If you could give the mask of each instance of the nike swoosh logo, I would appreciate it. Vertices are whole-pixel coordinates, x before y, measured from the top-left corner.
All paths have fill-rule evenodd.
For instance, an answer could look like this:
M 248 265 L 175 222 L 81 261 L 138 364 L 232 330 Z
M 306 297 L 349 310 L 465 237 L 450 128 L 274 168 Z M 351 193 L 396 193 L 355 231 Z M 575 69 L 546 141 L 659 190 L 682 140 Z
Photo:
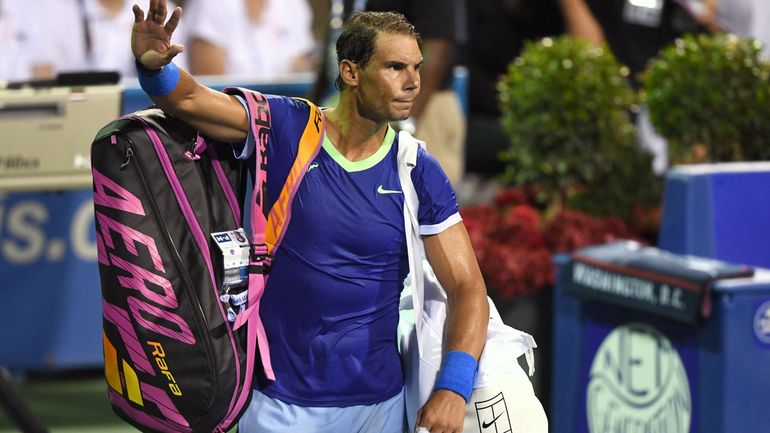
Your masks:
M 483 422 L 482 425 L 482 429 L 486 429 L 493 425 L 505 412 L 502 412 L 499 414 L 493 419 L 489 422 Z
M 312 169 L 316 168 L 320 165 L 316 162 L 313 162 L 308 168 L 307 172 L 309 173 Z
M 382 185 L 378 185 L 380 186 L 377 189 L 377 193 L 382 194 L 401 194 L 402 192 L 403 191 L 395 190 L 388 190 L 384 189 Z

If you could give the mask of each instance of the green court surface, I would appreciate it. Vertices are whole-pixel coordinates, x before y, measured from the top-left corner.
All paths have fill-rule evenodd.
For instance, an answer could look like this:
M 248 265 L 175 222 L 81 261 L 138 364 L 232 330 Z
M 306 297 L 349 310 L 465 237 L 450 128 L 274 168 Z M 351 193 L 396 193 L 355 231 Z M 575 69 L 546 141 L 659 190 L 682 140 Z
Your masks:
M 138 431 L 113 414 L 108 402 L 105 381 L 99 371 L 89 371 L 64 374 L 28 375 L 22 379 L 14 380 L 13 385 L 30 410 L 50 433 L 134 433 Z M 13 424 L 4 410 L 0 410 L 0 433 L 18 432 L 22 431 Z

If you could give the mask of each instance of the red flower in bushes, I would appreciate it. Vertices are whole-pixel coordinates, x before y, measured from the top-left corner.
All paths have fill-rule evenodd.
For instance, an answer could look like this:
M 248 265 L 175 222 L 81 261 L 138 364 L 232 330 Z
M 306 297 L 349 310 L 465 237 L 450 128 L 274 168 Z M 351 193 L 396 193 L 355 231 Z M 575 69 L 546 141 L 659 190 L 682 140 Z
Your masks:
M 493 234 L 498 241 L 520 247 L 536 248 L 545 246 L 544 238 L 541 233 L 542 220 L 538 212 L 530 206 L 524 205 L 518 205 L 513 208 L 504 212 L 499 226 L 494 230 Z
M 486 205 L 480 205 L 474 206 L 465 207 L 460 210 L 460 214 L 465 222 L 466 229 L 470 232 L 478 232 L 486 235 L 493 230 L 499 225 L 501 217 L 499 210 L 493 207 Z
M 483 256 L 484 260 L 480 262 L 480 266 L 490 289 L 495 291 L 502 298 L 509 299 L 515 296 L 528 293 L 535 293 L 553 283 L 553 266 L 550 252 L 545 248 L 530 249 L 512 246 L 500 243 L 489 243 Z
M 494 198 L 495 206 L 498 208 L 504 208 L 510 206 L 521 204 L 529 203 L 529 198 L 526 192 L 522 189 L 504 189 L 498 192 L 497 192 Z
M 500 191 L 495 198 L 496 207 L 483 205 L 462 208 L 461 213 L 483 275 L 489 289 L 505 300 L 521 294 L 535 293 L 554 284 L 554 271 L 552 255 L 571 251 L 580 247 L 622 239 L 634 238 L 621 219 L 613 217 L 594 218 L 580 212 L 569 210 L 562 210 L 545 223 L 540 212 L 532 205 L 534 196 L 521 189 Z
M 546 226 L 544 230 L 544 236 L 549 247 L 553 251 L 559 253 L 567 252 L 583 246 L 590 245 L 595 235 L 593 231 L 595 227 L 594 221 L 586 214 L 569 210 L 563 210 L 556 215 Z
M 594 218 L 580 212 L 569 210 L 562 210 L 547 224 L 544 230 L 544 236 L 550 249 L 557 253 L 569 252 L 582 247 L 590 245 L 610 242 L 620 239 L 636 238 L 628 230 L 625 224 L 620 218 L 611 217 Z
M 494 201 L 494 206 L 501 209 L 521 204 L 532 205 L 537 202 L 537 198 L 539 191 L 533 187 L 527 187 L 519 186 L 512 188 L 506 188 L 499 191 L 495 194 Z

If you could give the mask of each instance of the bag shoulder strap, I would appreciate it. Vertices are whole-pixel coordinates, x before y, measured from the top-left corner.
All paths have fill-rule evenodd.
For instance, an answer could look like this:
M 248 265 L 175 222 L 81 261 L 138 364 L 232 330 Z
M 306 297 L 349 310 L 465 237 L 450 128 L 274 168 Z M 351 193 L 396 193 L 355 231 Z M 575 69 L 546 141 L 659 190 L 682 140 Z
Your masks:
M 254 151 L 256 166 L 253 178 L 253 185 L 250 220 L 253 244 L 264 244 L 264 234 L 267 223 L 266 197 L 267 179 L 267 153 L 268 139 L 271 127 L 271 119 L 269 102 L 265 96 L 258 92 L 242 88 L 225 88 L 226 93 L 240 96 L 245 100 L 249 123 L 250 135 L 255 139 L 255 147 Z
M 265 330 L 258 314 L 260 300 L 265 288 L 266 274 L 259 270 L 267 270 L 266 262 L 268 258 L 266 246 L 256 251 L 258 245 L 265 246 L 264 237 L 267 220 L 265 206 L 267 183 L 267 147 L 271 123 L 270 108 L 267 98 L 257 92 L 241 88 L 225 88 L 226 93 L 239 95 L 245 100 L 251 136 L 255 139 L 255 155 L 256 165 L 253 177 L 253 185 L 250 214 L 252 251 L 249 258 L 249 272 L 247 302 L 248 308 L 237 316 L 232 329 L 237 330 L 246 324 L 246 369 L 242 388 L 238 390 L 236 401 L 223 422 L 224 425 L 232 425 L 244 406 L 248 403 L 251 393 L 251 383 L 257 363 L 255 354 L 259 353 L 262 369 L 267 379 L 275 381 L 275 375 L 272 368 Z M 252 320 L 246 320 L 253 315 Z
M 307 104 L 310 109 L 309 116 L 298 146 L 297 155 L 290 170 L 285 183 L 278 198 L 270 210 L 267 220 L 265 239 L 268 254 L 272 255 L 282 240 L 291 217 L 291 206 L 298 187 L 307 172 L 309 165 L 317 156 L 323 142 L 325 120 L 321 110 L 313 103 L 305 99 L 295 98 Z
M 417 315 L 421 314 L 424 304 L 424 285 L 423 265 L 424 249 L 419 233 L 419 222 L 418 217 L 419 199 L 411 177 L 411 173 L 417 163 L 417 155 L 419 147 L 426 144 L 416 139 L 407 132 L 401 131 L 399 135 L 397 160 L 399 178 L 404 197 L 404 215 L 405 235 L 407 246 L 409 272 L 412 300 L 412 307 L 415 313 L 415 324 L 419 354 L 422 355 L 424 345 L 420 341 L 422 335 L 422 322 Z
M 419 206 L 419 200 L 411 178 L 411 172 L 417 163 L 417 153 L 419 147 L 424 147 L 425 143 L 416 139 L 406 131 L 399 132 L 398 167 L 399 177 L 404 195 L 406 213 L 409 219 L 406 230 L 415 232 L 419 234 L 418 210 Z
M 252 250 L 249 261 L 248 308 L 238 315 L 234 324 L 234 330 L 247 324 L 247 365 L 245 375 L 249 378 L 253 377 L 257 347 L 263 371 L 267 379 L 275 380 L 266 333 L 259 315 L 259 306 L 268 278 L 273 253 L 280 243 L 290 220 L 291 204 L 310 163 L 317 155 L 323 142 L 324 126 L 324 119 L 320 109 L 309 101 L 303 100 L 310 108 L 308 120 L 300 140 L 297 154 L 278 199 L 269 211 L 264 207 L 266 203 L 268 162 L 266 153 L 271 122 L 270 109 L 267 99 L 260 93 L 240 88 L 227 88 L 226 92 L 244 97 L 246 101 L 251 132 L 256 141 L 255 148 L 256 167 L 254 177 L 252 204 L 250 215 L 252 223 Z M 237 413 L 248 401 L 251 391 L 249 381 L 239 395 L 233 414 Z

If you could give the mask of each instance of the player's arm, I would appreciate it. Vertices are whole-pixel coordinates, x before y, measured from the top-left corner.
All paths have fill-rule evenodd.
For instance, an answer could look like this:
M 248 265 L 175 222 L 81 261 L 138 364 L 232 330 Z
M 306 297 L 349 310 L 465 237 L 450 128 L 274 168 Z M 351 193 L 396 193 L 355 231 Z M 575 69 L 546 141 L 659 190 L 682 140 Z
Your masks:
M 470 396 L 475 369 L 485 343 L 489 316 L 489 308 L 485 285 L 466 230 L 462 223 L 457 223 L 438 234 L 423 237 L 427 258 L 439 281 L 447 292 L 448 302 L 446 327 L 448 347 L 444 357 L 444 364 L 437 380 L 436 390 L 420 412 L 418 416 L 417 424 L 432 431 L 461 431 L 465 414 L 466 398 Z M 451 390 L 458 385 L 465 389 Z
M 182 52 L 184 47 L 171 43 L 171 36 L 179 23 L 182 13 L 181 8 L 176 8 L 166 22 L 167 13 L 166 0 L 150 0 L 146 18 L 142 9 L 136 4 L 133 8 L 135 19 L 133 27 L 131 44 L 133 53 L 139 63 L 138 74 L 143 88 L 157 105 L 165 111 L 180 118 L 210 137 L 224 141 L 244 141 L 248 130 L 248 119 L 245 110 L 236 98 L 214 90 L 200 84 L 188 73 L 172 64 L 173 57 Z
M 448 351 L 459 350 L 466 352 L 478 359 L 484 346 L 489 316 L 489 308 L 486 287 L 477 262 L 464 224 L 458 223 L 437 234 L 423 237 L 427 258 L 439 281 L 446 290 L 448 298 L 448 315 L 447 319 Z

